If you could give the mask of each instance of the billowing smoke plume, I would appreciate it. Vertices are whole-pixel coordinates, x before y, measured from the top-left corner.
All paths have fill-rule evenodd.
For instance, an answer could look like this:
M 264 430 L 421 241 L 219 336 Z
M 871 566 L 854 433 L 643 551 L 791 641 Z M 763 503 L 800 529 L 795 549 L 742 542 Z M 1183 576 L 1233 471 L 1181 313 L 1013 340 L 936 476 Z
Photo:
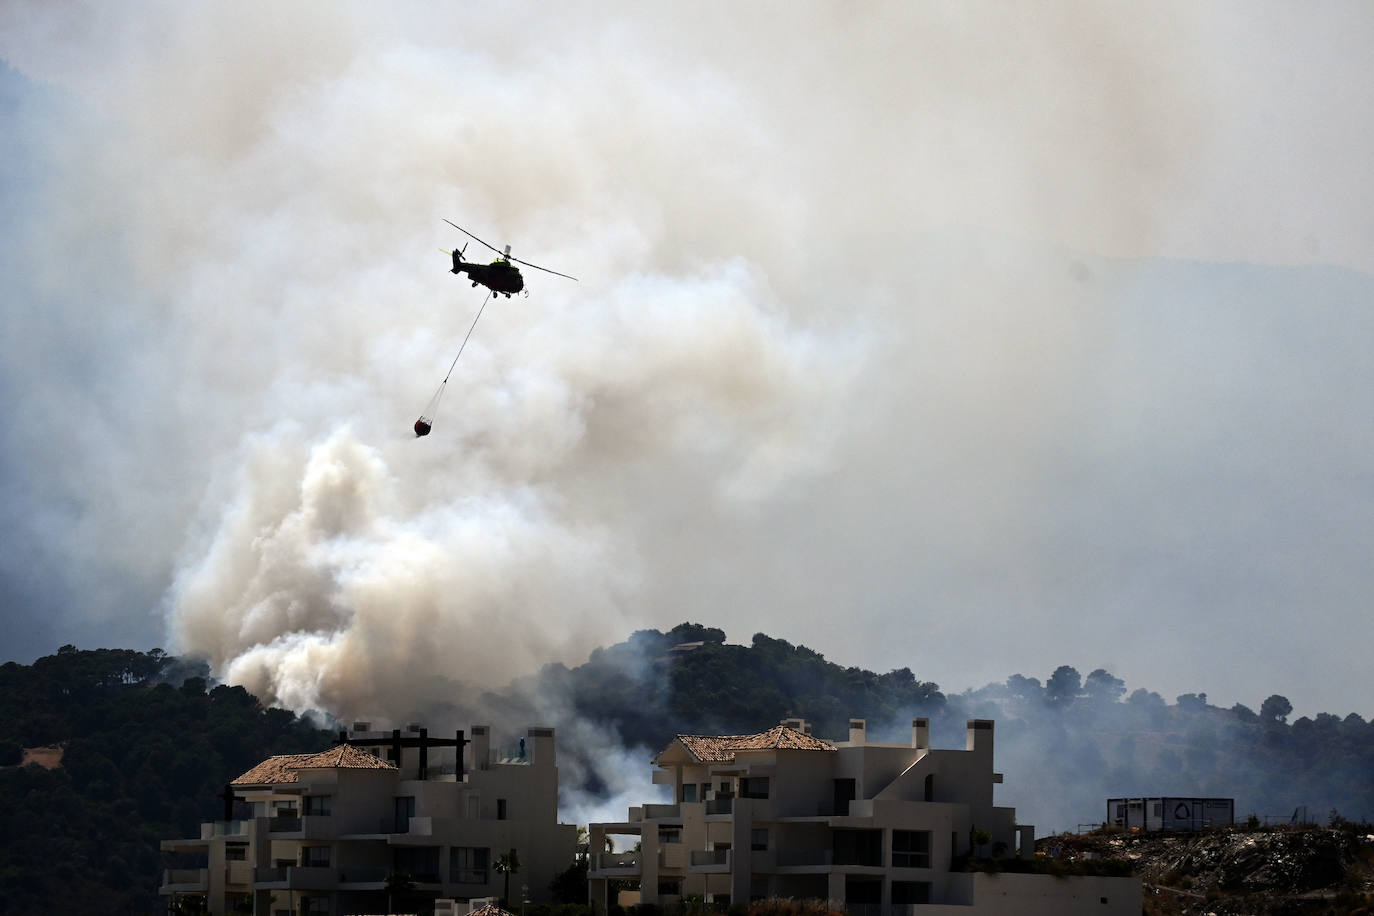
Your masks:
M 151 2 L 138 7 L 17 2 L 0 11 L 6 125 L 6 272 L 4 518 L 22 546 L 0 558 L 9 603 L 68 608 L 119 633 L 151 633 L 137 609 L 162 602 L 173 651 L 208 655 L 217 674 L 294 708 L 386 721 L 622 639 L 628 630 L 688 620 L 782 634 L 877 671 L 905 665 L 952 690 L 1087 656 L 1134 683 L 1247 698 L 1302 678 L 1314 659 L 1367 679 L 1358 640 L 1293 637 L 1277 625 L 1298 605 L 1332 621 L 1369 589 L 1367 519 L 1335 508 L 1367 504 L 1367 337 L 1358 281 L 1326 274 L 1285 285 L 1116 258 L 1183 257 L 1367 265 L 1369 111 L 1327 87 L 1368 85 L 1361 28 L 1268 6 L 1234 29 L 1224 10 L 1102 11 L 1079 4 L 991 7 L 694 4 L 690 9 L 574 3 L 463 8 L 303 3 L 254 9 Z M 438 251 L 464 242 L 442 217 L 580 282 L 526 270 L 531 297 L 491 302 L 453 374 L 428 439 L 409 434 L 483 301 Z M 1268 666 L 1226 665 L 1227 686 L 1196 682 L 1242 626 Z M 1255 126 L 1302 113 L 1282 143 L 1258 143 Z M 1337 304 L 1314 321 L 1304 307 L 1311 296 Z

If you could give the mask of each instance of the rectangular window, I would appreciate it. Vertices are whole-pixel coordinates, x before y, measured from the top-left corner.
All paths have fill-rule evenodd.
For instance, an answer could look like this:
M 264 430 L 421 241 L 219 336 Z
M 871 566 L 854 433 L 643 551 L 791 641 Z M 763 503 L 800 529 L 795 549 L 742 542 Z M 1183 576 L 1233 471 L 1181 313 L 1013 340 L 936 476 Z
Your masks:
M 668 844 L 681 843 L 681 825 L 660 825 L 658 829 L 658 842 L 661 844 Z
M 302 912 L 308 916 L 328 916 L 330 909 L 330 901 L 328 897 L 307 897 L 302 900 L 301 905 Z
M 247 857 L 247 845 L 237 844 L 232 845 L 226 845 L 225 851 L 226 861 L 246 861 Z
M 930 867 L 931 833 L 926 831 L 893 830 L 892 835 L 892 867 L 925 868 Z
M 497 798 L 497 820 L 507 820 L 507 800 L 503 798 Z
M 658 883 L 658 894 L 661 896 L 679 896 L 681 893 L 681 879 L 660 879 Z
M 740 794 L 741 798 L 764 799 L 769 798 L 769 777 L 742 777 L 740 781 Z
M 1162 817 L 1163 811 L 1163 807 L 1162 802 L 1154 802 L 1152 808 L 1152 815 L 1155 817 Z
M 415 815 L 415 797 L 395 797 L 395 816 L 394 833 L 409 833 L 409 819 Z
M 489 881 L 490 857 L 490 849 L 486 847 L 454 847 L 451 851 L 451 880 L 455 883 L 486 885 Z
M 328 868 L 330 861 L 330 848 L 326 846 L 307 846 L 302 848 L 301 867 Z
M 756 851 L 766 851 L 769 847 L 769 832 L 767 828 L 751 828 L 751 850 Z
M 883 867 L 882 847 L 882 830 L 846 829 L 833 829 L 832 836 L 834 865 L 855 865 Z
M 697 784 L 684 784 L 682 787 L 682 794 L 681 801 L 688 803 L 697 802 Z
M 304 799 L 304 812 L 306 816 L 327 816 L 332 815 L 332 796 L 306 796 Z

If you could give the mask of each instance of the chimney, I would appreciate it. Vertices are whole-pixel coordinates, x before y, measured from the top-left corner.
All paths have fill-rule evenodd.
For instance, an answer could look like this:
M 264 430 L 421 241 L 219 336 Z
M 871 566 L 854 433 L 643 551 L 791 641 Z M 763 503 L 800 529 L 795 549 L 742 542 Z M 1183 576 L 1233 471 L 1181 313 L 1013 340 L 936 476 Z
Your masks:
M 986 753 L 991 761 L 993 749 L 994 724 L 992 720 L 978 719 L 971 719 L 967 721 L 966 734 L 966 750 Z
M 551 727 L 528 727 L 527 732 L 531 746 L 532 759 L 535 765 L 543 767 L 553 767 L 556 763 L 555 740 L 555 729 Z
M 472 761 L 471 770 L 487 770 L 490 764 L 490 730 L 488 725 L 473 725 L 472 730 Z
M 849 744 L 862 745 L 866 743 L 866 720 L 862 719 L 849 719 Z
M 912 720 L 912 747 L 919 750 L 928 750 L 930 746 L 929 731 L 929 718 L 916 718 Z

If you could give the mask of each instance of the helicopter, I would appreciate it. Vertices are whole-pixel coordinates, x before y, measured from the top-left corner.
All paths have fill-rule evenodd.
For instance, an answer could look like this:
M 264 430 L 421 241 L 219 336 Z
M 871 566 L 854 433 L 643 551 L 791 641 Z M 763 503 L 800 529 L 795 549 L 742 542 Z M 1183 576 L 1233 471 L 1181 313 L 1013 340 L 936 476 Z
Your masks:
M 443 219 L 447 223 L 493 251 L 499 256 L 489 264 L 462 261 L 466 245 L 451 252 L 453 265 L 450 271 L 455 274 L 467 273 L 474 287 L 481 285 L 487 287 L 494 294 L 503 294 L 508 298 L 514 293 L 520 293 L 524 288 L 524 280 L 520 271 L 512 262 L 517 263 L 576 281 L 577 278 L 515 258 L 510 255 L 510 246 L 506 245 L 503 252 L 449 220 Z

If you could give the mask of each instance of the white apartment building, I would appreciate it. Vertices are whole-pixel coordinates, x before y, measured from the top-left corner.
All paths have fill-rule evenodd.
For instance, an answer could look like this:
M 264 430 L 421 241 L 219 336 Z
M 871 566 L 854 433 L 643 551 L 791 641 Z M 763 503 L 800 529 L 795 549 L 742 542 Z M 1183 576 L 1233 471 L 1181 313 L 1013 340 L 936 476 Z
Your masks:
M 1044 875 L 956 871 L 961 855 L 1033 857 L 1034 827 L 1016 824 L 1014 809 L 993 805 L 993 786 L 1003 780 L 993 769 L 993 722 L 968 720 L 965 750 L 939 750 L 929 747 L 929 721 L 913 719 L 911 744 L 868 743 L 864 719 L 850 720 L 849 741 L 832 743 L 815 738 L 804 721 L 793 719 L 760 734 L 736 736 L 680 735 L 656 756 L 654 783 L 671 787 L 673 802 L 630 808 L 626 822 L 591 824 L 590 850 L 604 850 L 609 837 L 620 852 L 593 852 L 589 874 L 590 897 L 598 913 L 607 913 L 613 886 L 638 883 L 641 902 L 663 905 L 696 894 L 717 905 L 773 897 L 829 901 L 864 916 L 917 916 L 921 914 L 1139 914 L 1142 902 L 1140 881 L 1132 878 L 1057 878 Z
M 249 912 L 263 916 L 314 914 L 384 913 L 392 911 L 389 890 L 402 874 L 409 878 L 414 895 L 431 900 L 501 897 L 506 891 L 506 876 L 497 869 L 498 858 L 514 848 L 521 867 L 509 877 L 511 898 L 547 899 L 549 882 L 574 862 L 577 827 L 557 823 L 557 773 L 554 729 L 533 727 L 510 748 L 492 748 L 488 726 L 474 726 L 471 737 L 433 738 L 421 727 L 379 733 L 359 722 L 335 747 L 322 753 L 272 756 L 237 778 L 226 789 L 226 810 L 235 806 L 243 817 L 202 824 L 199 838 L 162 841 L 162 849 L 198 860 L 194 869 L 167 869 L 160 892 L 169 898 L 202 897 L 210 914 Z

